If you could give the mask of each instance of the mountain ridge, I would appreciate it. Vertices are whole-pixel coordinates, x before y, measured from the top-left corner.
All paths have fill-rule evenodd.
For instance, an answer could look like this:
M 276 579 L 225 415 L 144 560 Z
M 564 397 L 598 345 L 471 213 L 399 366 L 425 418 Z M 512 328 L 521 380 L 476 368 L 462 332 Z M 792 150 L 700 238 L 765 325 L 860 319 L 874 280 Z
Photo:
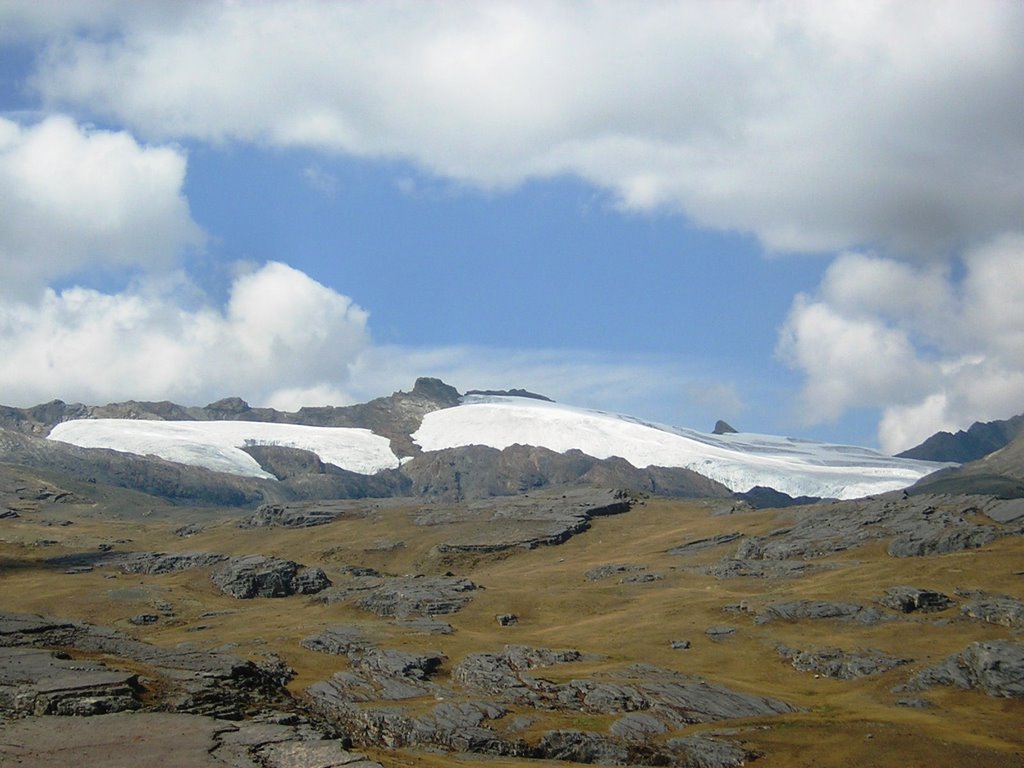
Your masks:
M 963 464 L 980 459 L 1006 446 L 1024 431 L 1024 413 L 1005 420 L 996 420 L 988 422 L 975 422 L 966 430 L 960 430 L 954 434 L 947 431 L 940 431 L 934 434 L 918 445 L 896 455 L 897 457 L 933 461 L 947 461 Z

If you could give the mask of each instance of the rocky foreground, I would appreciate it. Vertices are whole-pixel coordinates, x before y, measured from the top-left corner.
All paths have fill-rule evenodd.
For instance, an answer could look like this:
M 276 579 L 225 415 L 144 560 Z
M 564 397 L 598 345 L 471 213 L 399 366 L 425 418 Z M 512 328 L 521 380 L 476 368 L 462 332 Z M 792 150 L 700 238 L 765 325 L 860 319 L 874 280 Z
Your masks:
M 474 501 L 341 500 L 273 502 L 249 508 L 185 507 L 123 490 L 7 466 L 1 488 L 0 551 L 4 601 L 0 622 L 0 763 L 49 766 L 73 751 L 80 765 L 317 767 L 547 760 L 608 765 L 690 766 L 791 765 L 1021 764 L 1024 698 L 1024 578 L 1021 574 L 1024 510 L 1019 499 L 915 492 L 761 512 L 738 500 L 658 501 L 633 492 L 574 487 Z
M 699 478 L 517 445 L 503 451 L 479 447 L 411 456 L 398 471 L 360 479 L 293 449 L 252 448 L 253 455 L 278 481 L 237 478 L 155 459 L 52 444 L 34 434 L 72 407 L 52 405 L 35 412 L 5 412 L 0 444 L 0 765 L 47 766 L 72 761 L 81 766 L 234 766 L 238 768 L 303 768 L 561 763 L 724 768 L 752 763 L 770 766 L 1024 765 L 1024 468 L 1021 438 L 982 460 L 926 479 L 906 490 L 848 501 L 793 500 L 763 488 L 736 497 Z M 302 415 L 329 423 L 371 421 L 397 440 L 450 393 L 422 384 L 417 391 L 350 410 L 330 409 Z M 192 419 L 252 415 L 243 403 L 227 401 L 187 413 Z M 653 491 L 701 498 L 657 498 Z

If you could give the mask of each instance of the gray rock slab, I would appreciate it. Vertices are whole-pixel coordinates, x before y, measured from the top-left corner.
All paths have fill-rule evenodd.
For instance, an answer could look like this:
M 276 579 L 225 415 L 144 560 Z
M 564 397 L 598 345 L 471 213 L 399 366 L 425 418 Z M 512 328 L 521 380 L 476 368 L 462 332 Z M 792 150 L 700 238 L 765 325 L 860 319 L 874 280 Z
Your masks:
M 441 525 L 456 526 L 451 535 L 437 548 L 442 552 L 496 552 L 519 547 L 531 549 L 543 545 L 557 545 L 588 529 L 594 517 L 626 513 L 633 505 L 636 499 L 629 493 L 588 488 L 575 488 L 557 492 L 548 491 L 465 503 L 457 507 L 422 509 L 415 518 L 416 525 Z
M 802 561 L 791 561 L 749 560 L 726 558 L 717 563 L 699 567 L 697 571 L 720 579 L 741 578 L 772 579 L 788 579 L 795 578 L 823 570 L 835 569 L 836 565 L 828 563 L 817 563 Z
M 979 595 L 961 605 L 960 616 L 999 625 L 1018 630 L 1024 630 L 1024 601 L 1005 595 Z
M 405 628 L 420 634 L 430 634 L 447 635 L 455 632 L 455 628 L 449 623 L 425 617 L 407 619 L 396 622 L 397 626 Z
M 406 618 L 412 616 L 429 616 L 455 613 L 462 609 L 472 598 L 478 587 L 471 580 L 454 577 L 395 577 L 381 580 L 377 586 L 366 591 L 358 600 L 359 607 L 383 617 Z
M 208 717 L 175 713 L 142 712 L 130 714 L 113 714 L 84 718 L 33 717 L 7 724 L 0 742 L 0 764 L 32 768 L 50 768 L 55 765 L 102 766 L 106 768 L 313 768 L 381 768 L 380 764 L 344 748 L 343 742 L 315 736 L 301 726 L 228 722 Z
M 225 726 L 210 718 L 166 713 L 135 713 L 130 715 L 114 714 L 85 718 L 40 717 L 17 721 L 5 725 L 3 737 L 0 741 L 0 764 L 16 765 L 20 768 L 51 768 L 58 765 L 101 766 L 108 768 L 223 768 L 223 764 L 211 754 L 217 746 L 216 734 Z
M 791 662 L 794 669 L 803 672 L 809 672 L 840 680 L 848 680 L 881 673 L 901 665 L 909 663 L 909 659 L 896 657 L 875 650 L 847 651 L 837 648 L 823 648 L 807 650 L 799 650 L 780 645 L 776 648 L 780 655 Z
M 670 739 L 665 744 L 675 752 L 685 755 L 687 762 L 683 764 L 697 768 L 739 768 L 748 764 L 748 760 L 754 757 L 739 745 L 732 742 L 699 735 Z
M 857 547 L 879 539 L 890 539 L 889 553 L 895 557 L 931 556 L 981 547 L 1012 531 L 976 523 L 973 518 L 987 509 L 999 510 L 992 497 L 931 494 L 910 495 L 894 492 L 850 501 L 834 501 L 793 508 L 788 511 L 795 519 L 793 524 L 762 536 L 751 537 L 742 541 L 734 557 L 741 560 L 763 560 L 792 561 L 818 558 Z
M 775 620 L 787 620 L 791 621 L 804 620 L 837 619 L 867 625 L 872 625 L 883 621 L 885 617 L 875 608 L 854 603 L 814 600 L 794 600 L 774 603 L 765 606 L 755 619 L 755 623 L 762 624 Z
M 347 625 L 337 625 L 328 628 L 317 634 L 306 638 L 301 641 L 301 645 L 308 649 L 320 652 L 337 655 L 344 655 L 369 649 L 372 645 L 359 628 Z
M 1024 698 L 1024 644 L 1003 640 L 972 643 L 963 651 L 948 658 L 938 665 L 922 670 L 903 688 L 910 691 L 919 690 L 934 685 L 949 685 L 969 689 L 980 689 L 991 697 Z
M 665 733 L 668 729 L 662 721 L 650 714 L 639 712 L 631 712 L 615 721 L 609 728 L 609 732 L 614 736 L 630 741 L 644 742 L 652 737 Z
M 20 647 L 0 647 L 0 713 L 9 715 L 71 715 L 84 716 L 139 709 L 141 688 L 135 673 L 112 670 L 99 662 L 77 661 L 57 652 Z
M 1024 499 L 1019 498 L 1017 499 L 993 499 L 982 507 L 982 512 L 990 518 L 998 522 L 1006 524 L 1024 520 Z
M 138 552 L 122 555 L 111 555 L 108 559 L 119 564 L 120 569 L 125 573 L 142 574 L 165 574 L 190 569 L 208 567 L 224 562 L 228 559 L 226 555 L 204 552 L 164 553 L 143 552 Z

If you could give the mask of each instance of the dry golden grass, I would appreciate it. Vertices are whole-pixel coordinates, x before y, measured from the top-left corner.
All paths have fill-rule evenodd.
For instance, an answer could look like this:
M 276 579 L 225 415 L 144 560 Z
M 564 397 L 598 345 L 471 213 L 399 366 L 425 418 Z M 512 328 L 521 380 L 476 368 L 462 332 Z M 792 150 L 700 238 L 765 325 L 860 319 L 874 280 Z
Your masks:
M 951 593 L 958 588 L 977 588 L 1024 598 L 1024 539 L 1006 538 L 982 550 L 929 558 L 889 558 L 880 542 L 826 559 L 838 567 L 791 580 L 715 579 L 692 569 L 732 552 L 732 544 L 684 558 L 664 553 L 684 541 L 726 532 L 763 533 L 785 523 L 786 513 L 773 511 L 714 517 L 702 503 L 653 499 L 627 514 L 594 520 L 592 529 L 562 545 L 487 556 L 440 557 L 434 548 L 451 530 L 413 525 L 414 507 L 368 503 L 369 516 L 309 529 L 238 529 L 225 513 L 210 512 L 210 526 L 187 540 L 172 534 L 180 522 L 174 509 L 159 507 L 148 517 L 121 520 L 94 507 L 25 505 L 21 519 L 3 521 L 0 530 L 0 586 L 3 610 L 63 615 L 119 627 L 161 646 L 189 642 L 208 648 L 231 644 L 244 657 L 275 651 L 297 670 L 295 693 L 345 667 L 345 660 L 302 649 L 298 641 L 334 623 L 356 624 L 383 646 L 440 651 L 448 657 L 447 669 L 468 653 L 499 650 L 506 643 L 575 648 L 604 658 L 543 671 L 550 679 L 563 680 L 643 660 L 742 690 L 780 698 L 804 710 L 796 715 L 694 727 L 691 732 L 737 726 L 739 738 L 764 755 L 763 766 L 1024 766 L 1024 701 L 995 699 L 978 692 L 936 688 L 923 694 L 936 705 L 928 710 L 899 707 L 891 690 L 910 675 L 977 640 L 1008 637 L 1006 628 L 957 621 L 937 626 L 936 618 L 955 618 L 955 610 L 871 626 L 827 621 L 753 623 L 752 615 L 725 612 L 723 607 L 743 601 L 754 609 L 780 599 L 826 599 L 868 603 L 893 585 L 910 584 Z M 88 550 L 115 539 L 132 539 L 122 550 L 260 553 L 323 566 L 332 577 L 342 564 L 367 565 L 392 574 L 453 572 L 485 586 L 462 612 L 445 618 L 458 629 L 449 636 L 420 636 L 349 605 L 324 605 L 310 597 L 241 601 L 219 594 L 202 570 L 162 576 L 125 575 L 106 567 L 71 576 L 45 564 L 45 558 Z M 802 648 L 832 645 L 848 649 L 873 648 L 914 659 L 910 665 L 876 676 L 846 682 L 794 671 L 773 649 L 779 642 Z M 514 765 L 522 762 L 399 752 L 380 755 L 391 766 Z M 637 563 L 665 577 L 653 583 L 621 584 L 616 577 L 589 583 L 583 573 L 606 563 Z M 544 718 L 527 735 L 552 727 L 599 727 L 609 720 L 562 714 Z M 128 617 L 152 610 L 156 599 L 172 603 L 176 616 L 142 628 L 127 624 Z M 737 627 L 736 635 L 719 642 L 705 637 L 705 628 L 723 623 Z M 500 628 L 493 617 L 500 613 L 517 613 L 519 625 Z M 389 552 L 371 551 L 382 540 L 403 541 L 406 546 Z M 693 648 L 680 652 L 669 647 L 671 639 L 691 639 Z M 73 519 L 72 526 L 43 526 L 46 519 Z M 32 544 L 42 538 L 58 541 L 49 547 Z

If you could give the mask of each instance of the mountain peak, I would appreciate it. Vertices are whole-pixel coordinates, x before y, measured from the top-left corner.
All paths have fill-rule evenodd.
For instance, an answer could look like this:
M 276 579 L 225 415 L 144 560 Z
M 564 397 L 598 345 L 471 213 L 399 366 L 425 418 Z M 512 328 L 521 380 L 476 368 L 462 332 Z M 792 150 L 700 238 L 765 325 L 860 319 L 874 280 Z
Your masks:
M 425 377 L 416 378 L 413 390 L 410 394 L 435 402 L 442 406 L 453 406 L 459 403 L 461 396 L 458 390 L 437 378 Z
M 714 427 L 712 434 L 718 435 L 727 434 L 735 434 L 739 432 L 736 429 L 723 420 L 717 420 Z

